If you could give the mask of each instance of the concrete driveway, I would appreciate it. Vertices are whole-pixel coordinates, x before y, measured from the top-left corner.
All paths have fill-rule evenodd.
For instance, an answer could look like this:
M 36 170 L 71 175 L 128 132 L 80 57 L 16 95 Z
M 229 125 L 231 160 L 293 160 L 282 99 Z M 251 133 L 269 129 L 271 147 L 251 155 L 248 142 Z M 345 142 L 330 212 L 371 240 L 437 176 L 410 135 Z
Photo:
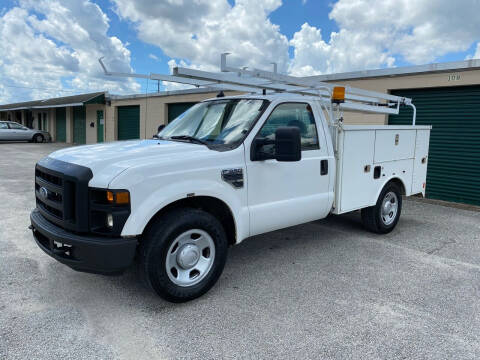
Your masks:
M 29 230 L 29 212 L 34 206 L 33 181 L 35 161 L 61 146 L 56 144 L 0 144 L 0 359 L 108 359 L 219 358 L 276 359 L 471 359 L 480 358 L 480 213 L 411 201 L 405 201 L 402 217 L 395 231 L 387 236 L 378 236 L 362 230 L 358 213 L 322 220 L 253 238 L 231 249 L 225 271 L 217 284 L 208 294 L 193 302 L 177 305 L 164 302 L 139 284 L 133 269 L 120 277 L 107 277 L 74 272 L 45 255 L 36 245 Z

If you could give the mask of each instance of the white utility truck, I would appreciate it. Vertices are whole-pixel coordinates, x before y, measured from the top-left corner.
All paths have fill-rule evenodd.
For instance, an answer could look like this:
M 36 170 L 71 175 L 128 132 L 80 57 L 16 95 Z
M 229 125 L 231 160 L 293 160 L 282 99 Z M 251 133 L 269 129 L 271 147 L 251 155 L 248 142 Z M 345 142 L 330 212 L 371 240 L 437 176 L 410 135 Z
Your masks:
M 36 207 L 31 214 L 33 236 L 43 251 L 75 270 L 108 274 L 119 273 L 136 262 L 145 283 L 167 300 L 174 302 L 188 301 L 205 293 L 215 284 L 225 265 L 228 247 L 255 235 L 359 209 L 365 228 L 376 233 L 389 233 L 397 225 L 402 209 L 402 196 L 425 193 L 430 126 L 415 126 L 415 108 L 410 99 L 320 82 L 311 79 L 281 75 L 276 72 L 232 68 L 226 65 L 226 55 L 222 55 L 221 74 L 176 67 L 173 76 L 124 74 L 105 72 L 114 76 L 140 76 L 219 89 L 243 90 L 247 95 L 227 97 L 222 95 L 195 105 L 164 128 L 155 139 L 117 142 L 68 148 L 54 152 L 37 163 L 35 170 Z M 384 114 L 397 114 L 403 105 L 413 106 L 413 126 L 363 126 L 343 125 L 342 111 Z

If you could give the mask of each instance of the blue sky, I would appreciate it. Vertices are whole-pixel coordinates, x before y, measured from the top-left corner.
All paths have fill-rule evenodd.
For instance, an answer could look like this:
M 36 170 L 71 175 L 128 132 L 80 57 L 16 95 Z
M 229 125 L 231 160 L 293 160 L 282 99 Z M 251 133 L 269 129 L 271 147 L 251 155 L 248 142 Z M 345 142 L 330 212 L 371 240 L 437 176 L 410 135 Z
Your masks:
M 207 70 L 215 70 L 218 65 L 220 52 L 232 52 L 230 59 L 237 65 L 264 68 L 272 61 L 278 62 L 281 72 L 303 76 L 308 75 L 462 60 L 479 56 L 480 25 L 476 17 L 480 9 L 478 0 L 462 0 L 462 8 L 449 0 L 336 0 L 207 0 L 170 2 L 165 0 L 0 0 L 0 103 L 100 90 L 123 94 L 157 90 L 157 83 L 144 81 L 104 78 L 95 59 L 103 55 L 112 71 L 170 73 L 170 67 L 181 63 Z M 161 88 L 176 88 L 167 84 Z

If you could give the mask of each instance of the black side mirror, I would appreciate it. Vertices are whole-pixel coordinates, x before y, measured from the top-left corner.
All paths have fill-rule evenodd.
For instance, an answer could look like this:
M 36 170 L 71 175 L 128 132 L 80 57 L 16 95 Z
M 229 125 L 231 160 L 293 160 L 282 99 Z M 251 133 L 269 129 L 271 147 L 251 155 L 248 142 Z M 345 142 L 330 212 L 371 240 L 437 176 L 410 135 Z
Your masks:
M 301 141 L 300 130 L 296 127 L 279 127 L 275 133 L 275 140 L 264 138 L 257 138 L 253 140 L 251 147 L 251 161 L 259 161 L 271 159 L 276 159 L 277 161 L 288 162 L 297 161 L 301 160 Z M 274 151 L 266 152 L 263 147 L 267 145 L 273 145 Z
M 300 129 L 297 127 L 278 127 L 275 133 L 275 158 L 277 161 L 288 162 L 301 161 L 301 140 Z

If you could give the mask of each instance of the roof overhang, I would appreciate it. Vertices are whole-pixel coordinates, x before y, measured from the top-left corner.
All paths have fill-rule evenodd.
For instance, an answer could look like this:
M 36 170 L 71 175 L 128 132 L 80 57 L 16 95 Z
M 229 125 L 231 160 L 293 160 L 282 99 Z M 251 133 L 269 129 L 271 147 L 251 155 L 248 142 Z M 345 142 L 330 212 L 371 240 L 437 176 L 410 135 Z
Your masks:
M 74 103 L 57 105 L 53 105 L 37 106 L 33 106 L 29 108 L 31 109 L 37 109 L 52 108 L 67 107 L 82 106 L 85 104 L 80 102 L 81 103 Z
M 305 77 L 303 79 L 314 79 L 320 81 L 335 81 L 361 79 L 369 78 L 388 77 L 415 75 L 434 73 L 456 72 L 476 70 L 480 70 L 480 59 L 470 59 L 472 60 L 440 63 L 393 68 L 383 69 L 367 70 L 321 75 Z
M 56 98 L 34 101 L 30 101 L 22 103 L 15 103 L 10 105 L 13 107 L 8 107 L 9 105 L 4 105 L 0 107 L 0 112 L 22 110 L 46 109 L 50 108 L 71 107 L 88 105 L 93 104 L 105 104 L 105 93 L 94 93 L 92 94 L 84 94 L 63 98 Z

